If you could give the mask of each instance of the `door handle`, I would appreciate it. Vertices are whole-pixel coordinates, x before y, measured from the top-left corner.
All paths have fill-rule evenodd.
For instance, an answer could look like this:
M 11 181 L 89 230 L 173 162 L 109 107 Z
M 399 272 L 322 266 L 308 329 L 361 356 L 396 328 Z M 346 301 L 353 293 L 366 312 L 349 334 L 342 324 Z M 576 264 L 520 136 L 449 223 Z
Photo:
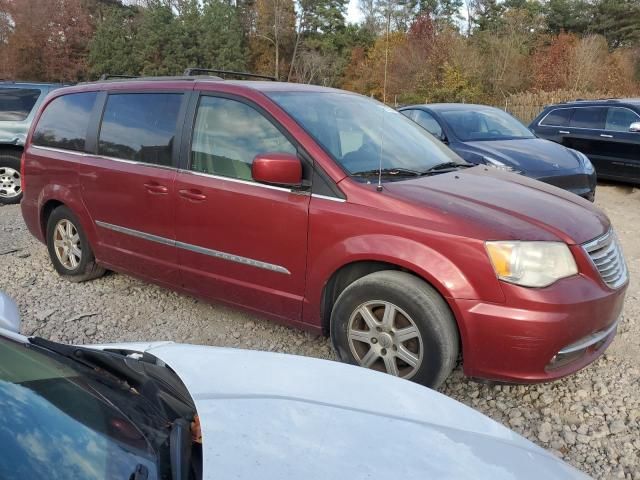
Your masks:
M 169 190 L 168 189 L 167 187 L 154 182 L 150 182 L 152 183 L 145 183 L 144 186 L 146 190 L 150 193 L 157 194 L 167 194 Z
M 561 130 L 557 133 L 564 134 L 570 134 L 570 131 L 565 131 Z
M 179 195 L 183 197 L 184 198 L 194 201 L 199 201 L 197 202 L 203 201 L 207 198 L 206 195 L 205 195 L 198 190 L 179 190 Z
M 607 138 L 613 138 L 613 135 L 604 134 L 600 134 L 600 137 Z

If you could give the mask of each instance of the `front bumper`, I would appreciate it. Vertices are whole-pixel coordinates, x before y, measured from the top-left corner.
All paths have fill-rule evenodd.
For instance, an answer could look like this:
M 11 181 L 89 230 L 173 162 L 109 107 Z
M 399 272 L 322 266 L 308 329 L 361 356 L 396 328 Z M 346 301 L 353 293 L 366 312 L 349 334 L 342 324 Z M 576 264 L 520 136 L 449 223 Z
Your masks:
M 552 286 L 540 289 L 529 289 L 505 283 L 502 287 L 508 300 L 503 304 L 492 304 L 469 300 L 455 300 L 455 308 L 462 326 L 464 371 L 467 376 L 492 380 L 519 383 L 531 383 L 549 381 L 574 373 L 594 361 L 604 352 L 615 336 L 618 320 L 622 310 L 627 284 L 616 290 L 612 290 L 588 276 L 577 275 L 558 281 Z
M 591 174 L 579 173 L 570 172 L 572 173 L 558 173 L 557 175 L 547 176 L 543 176 L 536 179 L 545 183 L 550 184 L 571 192 L 593 202 L 595 198 L 595 193 L 597 182 L 597 180 L 595 172 Z

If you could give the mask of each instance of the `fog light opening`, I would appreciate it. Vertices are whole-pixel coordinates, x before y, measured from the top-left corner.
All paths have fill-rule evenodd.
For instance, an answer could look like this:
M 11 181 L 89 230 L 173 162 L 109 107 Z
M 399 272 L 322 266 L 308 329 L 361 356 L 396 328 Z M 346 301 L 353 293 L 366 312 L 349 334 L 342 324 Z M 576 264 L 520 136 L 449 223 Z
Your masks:
M 559 353 L 553 356 L 546 368 L 546 370 L 556 370 L 563 367 L 568 365 L 578 360 L 586 353 L 587 349 L 583 349 L 567 353 Z

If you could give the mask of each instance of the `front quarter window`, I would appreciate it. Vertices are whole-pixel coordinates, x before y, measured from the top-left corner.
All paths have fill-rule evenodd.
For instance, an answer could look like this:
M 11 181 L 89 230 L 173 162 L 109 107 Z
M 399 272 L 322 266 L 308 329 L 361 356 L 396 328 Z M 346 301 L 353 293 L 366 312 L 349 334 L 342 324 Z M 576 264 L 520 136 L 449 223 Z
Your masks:
M 359 95 L 335 92 L 270 92 L 269 96 L 297 121 L 346 171 L 352 175 L 379 169 L 398 169 L 415 172 L 424 172 L 438 164 L 453 163 L 465 164 L 462 159 L 423 129 L 400 113 L 381 103 Z

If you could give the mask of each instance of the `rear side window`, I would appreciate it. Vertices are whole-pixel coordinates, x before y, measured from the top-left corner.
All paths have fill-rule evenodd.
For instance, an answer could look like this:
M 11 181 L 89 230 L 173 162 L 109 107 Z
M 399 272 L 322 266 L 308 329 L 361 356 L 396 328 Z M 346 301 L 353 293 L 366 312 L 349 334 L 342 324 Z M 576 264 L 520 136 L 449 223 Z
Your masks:
M 561 127 L 568 126 L 571 118 L 571 115 L 573 110 L 568 108 L 564 108 L 560 109 L 555 109 L 550 112 L 544 117 L 540 123 L 540 125 L 545 126 L 556 126 Z
M 26 119 L 29 115 L 40 95 L 41 91 L 38 89 L 27 89 L 10 88 L 6 89 L 0 89 L 0 121 L 21 121 Z
M 112 94 L 108 96 L 102 120 L 98 145 L 98 154 L 116 158 L 141 162 L 155 165 L 172 166 L 172 153 L 176 135 L 177 125 L 183 94 L 179 93 L 144 93 L 142 94 Z
M 581 108 L 576 108 L 571 119 L 569 126 L 573 127 L 591 129 L 603 129 L 606 111 L 606 108 L 598 107 L 585 107 Z
M 630 125 L 635 122 L 640 122 L 640 116 L 636 113 L 627 108 L 615 107 L 610 107 L 608 110 L 606 120 L 605 129 L 610 131 L 629 132 Z
M 55 98 L 49 103 L 41 116 L 34 133 L 32 143 L 36 145 L 58 148 L 76 151 L 83 151 L 85 147 L 86 134 L 92 110 L 97 96 L 95 92 L 70 94 Z

